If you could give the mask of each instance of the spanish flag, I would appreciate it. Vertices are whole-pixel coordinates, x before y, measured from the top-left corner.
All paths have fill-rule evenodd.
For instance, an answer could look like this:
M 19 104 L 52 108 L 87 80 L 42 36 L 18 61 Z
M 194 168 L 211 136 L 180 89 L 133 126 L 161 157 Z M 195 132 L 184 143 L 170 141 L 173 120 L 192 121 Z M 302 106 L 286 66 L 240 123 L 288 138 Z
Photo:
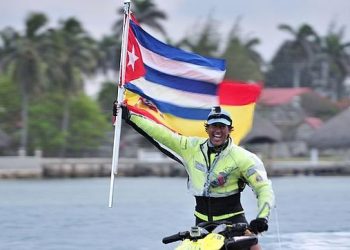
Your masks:
M 130 21 L 130 26 L 128 38 L 125 84 L 126 93 L 125 98 L 125 103 L 132 112 L 140 114 L 181 134 L 189 136 L 207 137 L 204 124 L 213 106 L 219 106 L 231 113 L 234 129 L 232 137 L 236 144 L 248 133 L 252 125 L 255 104 L 261 91 L 260 86 L 256 84 L 250 84 L 239 82 L 223 81 L 226 69 L 224 60 L 206 57 L 196 54 L 184 51 L 161 42 L 147 33 L 135 21 Z

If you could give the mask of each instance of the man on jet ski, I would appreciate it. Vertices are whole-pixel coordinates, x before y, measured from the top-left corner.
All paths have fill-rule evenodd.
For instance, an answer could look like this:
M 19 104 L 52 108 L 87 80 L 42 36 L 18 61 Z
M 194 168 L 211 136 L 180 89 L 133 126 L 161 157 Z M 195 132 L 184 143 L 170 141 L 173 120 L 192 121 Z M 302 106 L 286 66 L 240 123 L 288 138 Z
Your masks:
M 256 194 L 258 206 L 258 212 L 256 218 L 250 222 L 250 227 L 253 232 L 257 234 L 268 230 L 268 218 L 271 209 L 274 203 L 274 195 L 271 183 L 267 176 L 263 163 L 256 155 L 235 144 L 231 138 L 230 133 L 234 128 L 232 119 L 229 113 L 224 110 L 219 106 L 213 107 L 204 126 L 209 138 L 190 137 L 184 136 L 176 133 L 166 127 L 146 118 L 141 115 L 132 113 L 125 105 L 121 105 L 122 111 L 122 116 L 125 121 L 148 139 L 164 153 L 180 163 L 184 166 L 188 174 L 188 187 L 194 196 L 196 201 L 196 205 L 194 213 L 196 220 L 196 224 L 201 222 L 226 220 L 234 223 L 247 222 L 240 200 L 240 196 L 246 183 L 250 186 Z M 257 244 L 250 249 L 256 250 L 261 248 Z M 118 107 L 115 103 L 114 108 L 114 115 L 116 115 Z

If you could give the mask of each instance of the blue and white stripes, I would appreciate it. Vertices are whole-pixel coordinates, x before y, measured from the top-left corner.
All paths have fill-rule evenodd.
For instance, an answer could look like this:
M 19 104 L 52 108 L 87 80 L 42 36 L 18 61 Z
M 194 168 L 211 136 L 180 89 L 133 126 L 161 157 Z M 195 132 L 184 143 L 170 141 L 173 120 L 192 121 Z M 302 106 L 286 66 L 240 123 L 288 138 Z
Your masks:
M 138 41 L 146 71 L 146 75 L 130 82 L 125 85 L 127 89 L 144 97 L 152 101 L 162 113 L 167 113 L 179 117 L 188 119 L 199 120 L 205 119 L 209 112 L 212 106 L 218 105 L 217 86 L 223 79 L 225 72 L 225 64 L 224 60 L 204 57 L 196 54 L 187 52 L 168 45 L 159 41 L 148 34 L 137 25 L 131 21 L 130 26 Z

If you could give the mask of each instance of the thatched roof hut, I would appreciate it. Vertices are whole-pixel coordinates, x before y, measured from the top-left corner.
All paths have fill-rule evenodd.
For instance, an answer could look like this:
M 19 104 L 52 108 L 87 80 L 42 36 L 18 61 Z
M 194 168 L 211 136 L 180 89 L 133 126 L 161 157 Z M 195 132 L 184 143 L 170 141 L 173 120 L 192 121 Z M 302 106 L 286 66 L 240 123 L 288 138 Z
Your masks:
M 310 147 L 321 149 L 340 148 L 350 148 L 350 108 L 346 109 L 339 114 L 332 118 L 326 122 L 320 127 L 311 135 L 309 140 L 307 141 Z
M 242 142 L 243 144 L 248 143 L 268 143 L 277 142 L 281 141 L 282 137 L 282 135 L 280 131 L 274 124 L 257 113 L 254 114 L 253 126 L 251 130 L 248 135 L 244 138 Z

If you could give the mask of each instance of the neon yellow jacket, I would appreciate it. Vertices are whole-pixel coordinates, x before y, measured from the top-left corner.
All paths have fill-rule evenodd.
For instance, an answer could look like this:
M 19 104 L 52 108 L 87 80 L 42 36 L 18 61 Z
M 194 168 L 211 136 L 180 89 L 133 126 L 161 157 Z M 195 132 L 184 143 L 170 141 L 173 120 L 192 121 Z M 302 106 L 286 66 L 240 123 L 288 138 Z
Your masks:
M 218 154 L 213 154 L 210 163 L 207 155 L 208 149 L 208 139 L 195 137 L 186 137 L 173 132 L 167 128 L 150 120 L 138 115 L 132 114 L 128 122 L 142 130 L 148 136 L 149 136 L 157 142 L 163 145 L 162 148 L 169 152 L 179 160 L 185 168 L 189 176 L 189 189 L 195 196 L 218 197 L 225 197 L 242 191 L 240 184 L 242 180 L 251 186 L 257 197 L 259 210 L 257 218 L 267 218 L 274 203 L 274 195 L 271 183 L 268 179 L 263 163 L 256 155 L 236 145 L 230 139 L 228 146 Z

